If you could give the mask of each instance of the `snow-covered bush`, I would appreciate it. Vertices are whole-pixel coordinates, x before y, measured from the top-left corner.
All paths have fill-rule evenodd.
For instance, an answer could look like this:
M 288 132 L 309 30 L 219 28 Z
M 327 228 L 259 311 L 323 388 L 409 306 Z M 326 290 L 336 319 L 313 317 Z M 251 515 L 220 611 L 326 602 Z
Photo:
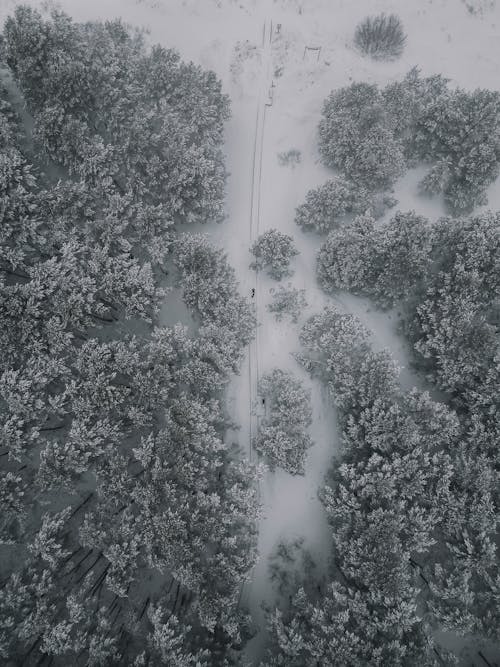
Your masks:
M 324 162 L 327 166 L 341 170 L 349 178 L 371 190 L 384 190 L 390 187 L 405 170 L 406 166 L 401 144 L 394 136 L 391 118 L 385 107 L 383 98 L 376 85 L 364 83 L 354 83 L 349 86 L 332 92 L 324 104 L 319 129 L 319 149 Z
M 385 60 L 394 59 L 400 57 L 404 49 L 406 37 L 401 20 L 397 15 L 393 14 L 387 15 L 382 14 L 375 16 L 367 17 L 356 27 L 354 39 L 354 43 L 361 53 L 376 59 Z
M 307 429 L 312 420 L 312 411 L 310 403 L 310 392 L 305 389 L 300 381 L 290 373 L 279 369 L 275 369 L 260 379 L 258 387 L 258 394 L 264 399 L 266 407 L 266 416 L 263 420 L 258 434 L 254 440 L 253 445 L 257 451 L 266 456 L 271 467 L 279 466 L 292 474 L 303 474 L 304 470 L 306 450 L 312 445 L 310 437 L 307 433 Z
M 256 270 L 260 270 L 265 269 L 273 279 L 279 280 L 285 276 L 293 274 L 290 268 L 290 262 L 291 258 L 299 254 L 291 236 L 285 234 L 275 229 L 270 229 L 259 236 L 250 249 L 255 258 L 250 267 Z
M 295 222 L 305 230 L 312 229 L 319 233 L 327 233 L 338 227 L 347 214 L 361 214 L 376 208 L 375 197 L 365 187 L 357 185 L 348 179 L 341 177 L 334 177 L 321 186 L 308 192 L 304 203 L 296 209 Z
M 278 153 L 278 161 L 281 166 L 290 166 L 294 167 L 301 162 L 301 151 L 297 149 L 293 148 L 283 152 Z
M 301 313 L 307 306 L 307 302 L 305 296 L 305 290 L 300 290 L 294 287 L 289 283 L 287 287 L 279 286 L 270 290 L 273 300 L 267 307 L 269 311 L 275 314 L 276 320 L 281 321 L 285 316 L 289 316 L 294 323 L 297 322 Z

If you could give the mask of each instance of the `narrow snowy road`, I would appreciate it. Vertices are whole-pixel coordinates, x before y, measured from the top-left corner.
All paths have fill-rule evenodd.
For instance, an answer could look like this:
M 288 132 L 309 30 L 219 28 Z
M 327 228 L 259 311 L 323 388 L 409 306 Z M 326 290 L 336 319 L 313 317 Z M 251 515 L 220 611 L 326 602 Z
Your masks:
M 229 216 L 219 240 L 226 248 L 243 284 L 250 293 L 254 289 L 254 301 L 259 324 L 255 339 L 250 346 L 242 376 L 236 378 L 229 392 L 230 406 L 232 401 L 232 413 L 241 425 L 237 440 L 254 461 L 257 457 L 250 446 L 259 426 L 259 407 L 257 401 L 257 387 L 260 373 L 276 367 L 288 369 L 301 378 L 310 389 L 314 413 L 313 438 L 316 444 L 309 452 L 304 476 L 293 476 L 281 470 L 265 473 L 260 485 L 260 492 L 263 514 L 259 524 L 258 561 L 249 583 L 244 587 L 241 602 L 251 613 L 257 632 L 246 648 L 244 658 L 251 664 L 257 665 L 262 657 L 266 638 L 264 605 L 274 605 L 278 598 L 269 567 L 271 558 L 281 542 L 300 540 L 317 564 L 318 577 L 326 569 L 330 543 L 330 533 L 322 506 L 318 498 L 318 490 L 331 461 L 335 431 L 334 415 L 328 398 L 319 384 L 312 381 L 294 360 L 292 353 L 298 350 L 298 326 L 286 322 L 278 323 L 266 309 L 269 298 L 269 290 L 274 284 L 265 274 L 244 270 L 251 258 L 247 250 L 259 234 L 272 226 L 293 234 L 293 218 L 287 205 L 295 185 L 291 171 L 283 181 L 278 179 L 276 191 L 269 186 L 275 182 L 277 136 L 272 94 L 279 91 L 279 81 L 273 83 L 273 41 L 277 24 L 266 17 L 261 27 L 261 45 L 257 87 L 253 97 L 256 107 L 244 100 L 233 103 L 233 115 L 227 135 L 228 164 L 231 172 L 228 195 Z M 241 246 L 241 222 L 245 215 L 241 208 L 244 201 L 241 179 L 248 173 L 243 142 L 248 143 L 248 127 L 254 128 L 249 185 L 250 197 L 248 244 L 245 255 Z M 294 280 L 309 287 L 315 284 L 314 263 L 298 264 Z M 249 105 L 255 112 L 252 126 L 249 122 Z M 246 374 L 248 378 L 248 390 L 244 390 L 242 380 Z M 244 413 L 245 401 L 247 413 L 246 420 Z M 246 121 L 246 132 L 241 130 Z
M 272 37 L 272 23 L 267 19 L 263 22 L 262 39 L 262 74 L 258 93 L 252 166 L 251 194 L 249 236 L 249 248 L 260 234 L 262 170 L 266 115 L 269 99 L 266 95 L 270 85 L 269 76 L 271 61 L 270 49 Z M 249 443 L 248 448 L 250 460 L 253 460 L 252 441 L 258 430 L 259 424 L 259 418 L 257 409 L 257 390 L 259 378 L 259 328 L 257 328 L 255 337 L 250 345 L 248 361 L 249 391 L 250 395 L 249 408 Z M 259 274 L 255 271 L 254 284 L 252 291 L 257 316 L 259 320 Z

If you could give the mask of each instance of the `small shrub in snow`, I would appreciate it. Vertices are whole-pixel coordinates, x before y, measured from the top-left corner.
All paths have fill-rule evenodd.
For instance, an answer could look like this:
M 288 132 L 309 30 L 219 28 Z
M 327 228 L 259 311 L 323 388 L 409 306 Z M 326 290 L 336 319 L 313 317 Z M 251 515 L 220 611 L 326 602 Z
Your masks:
M 473 15 L 477 15 L 481 16 L 485 11 L 491 11 L 495 6 L 497 0 L 462 0 L 469 13 Z
M 284 316 L 289 316 L 294 323 L 296 323 L 301 313 L 307 306 L 307 302 L 305 298 L 305 290 L 300 290 L 291 286 L 289 282 L 288 287 L 280 286 L 270 290 L 273 297 L 272 303 L 268 305 L 268 310 L 273 313 L 278 321 L 282 320 Z
M 341 170 L 348 177 L 373 191 L 388 189 L 406 169 L 406 165 L 401 144 L 394 135 L 391 116 L 386 110 L 383 98 L 376 85 L 364 83 L 354 83 L 348 86 L 332 92 L 325 102 L 319 127 L 319 149 L 324 162 L 327 166 Z
M 301 162 L 301 151 L 294 148 L 287 151 L 282 152 L 278 154 L 278 161 L 281 166 L 289 166 L 289 165 L 293 167 Z
M 281 467 L 291 474 L 303 474 L 304 470 L 306 450 L 313 444 L 306 431 L 312 420 L 312 413 L 310 401 L 310 393 L 303 387 L 302 383 L 288 372 L 279 369 L 275 369 L 261 378 L 258 388 L 259 395 L 265 399 L 267 411 L 267 415 L 257 436 L 254 440 L 253 447 L 267 458 L 272 469 L 276 466 Z
M 365 18 L 356 28 L 354 39 L 355 44 L 362 54 L 377 59 L 383 60 L 394 59 L 400 57 L 404 49 L 406 38 L 400 18 L 394 14 L 389 15 L 382 14 Z
M 256 270 L 265 269 L 271 277 L 277 280 L 292 273 L 289 267 L 291 258 L 299 254 L 291 237 L 275 229 L 271 229 L 263 233 L 255 242 L 249 251 L 256 257 L 250 267 Z

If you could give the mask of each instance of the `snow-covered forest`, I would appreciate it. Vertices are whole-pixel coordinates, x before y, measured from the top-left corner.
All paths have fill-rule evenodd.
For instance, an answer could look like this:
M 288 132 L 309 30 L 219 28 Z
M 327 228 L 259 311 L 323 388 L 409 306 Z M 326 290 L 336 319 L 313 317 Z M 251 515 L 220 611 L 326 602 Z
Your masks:
M 0 0 L 0 417 L 0 663 L 8 666 L 331 667 L 500 666 L 500 85 L 500 4 L 493 0 L 361 0 L 118 0 L 49 2 Z

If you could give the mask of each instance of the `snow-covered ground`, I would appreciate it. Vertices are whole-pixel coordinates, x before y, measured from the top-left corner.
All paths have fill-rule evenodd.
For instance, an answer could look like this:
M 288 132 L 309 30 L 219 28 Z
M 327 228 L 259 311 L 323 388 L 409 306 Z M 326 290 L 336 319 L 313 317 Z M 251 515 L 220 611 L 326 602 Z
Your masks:
M 309 305 L 302 320 L 331 302 L 359 316 L 367 327 L 373 330 L 376 347 L 389 347 L 403 369 L 401 379 L 405 389 L 422 382 L 410 371 L 406 349 L 396 330 L 397 316 L 378 312 L 363 300 L 344 294 L 333 300 L 318 289 L 315 280 L 315 254 L 321 240 L 294 227 L 294 209 L 303 200 L 307 190 L 324 182 L 331 175 L 319 162 L 316 144 L 316 129 L 323 99 L 333 89 L 359 79 L 384 84 L 401 78 L 413 65 L 421 68 L 423 75 L 442 73 L 455 84 L 471 89 L 478 87 L 498 88 L 500 13 L 499 5 L 473 15 L 460 0 L 213 0 L 64 0 L 56 4 L 78 20 L 122 18 L 149 31 L 151 40 L 179 50 L 182 57 L 216 70 L 232 100 L 232 116 L 226 131 L 227 166 L 230 172 L 227 193 L 227 221 L 207 232 L 226 249 L 246 294 L 255 286 L 259 331 L 240 373 L 230 384 L 228 399 L 230 414 L 242 427 L 231 434 L 248 453 L 251 430 L 257 427 L 258 416 L 252 408 L 259 374 L 277 366 L 299 374 L 311 389 L 314 411 L 311 434 L 316 444 L 309 452 L 305 477 L 293 477 L 283 472 L 266 473 L 261 482 L 263 510 L 259 538 L 260 560 L 243 595 L 259 628 L 264 620 L 261 603 L 273 601 L 267 558 L 283 538 L 304 537 L 304 545 L 324 569 L 330 533 L 316 492 L 338 446 L 334 412 L 321 387 L 306 376 L 290 354 L 298 349 L 299 324 L 277 323 L 266 309 L 272 280 L 248 270 L 250 241 L 268 228 L 277 228 L 293 236 L 301 253 L 293 262 L 292 284 L 305 289 Z M 403 58 L 393 63 L 379 63 L 360 57 L 350 45 L 355 26 L 362 17 L 382 11 L 399 13 L 409 35 Z M 414 210 L 433 219 L 443 214 L 441 201 L 420 198 L 417 193 L 418 171 L 410 172 L 395 187 L 400 210 Z M 280 166 L 276 155 L 291 148 L 301 150 L 302 158 L 298 166 Z M 255 664 L 262 651 L 264 632 L 260 632 L 247 648 L 246 659 Z M 489 207 L 500 210 L 500 184 L 491 186 Z M 0 18 L 4 18 L 16 4 L 14 0 L 0 0 Z M 30 4 L 57 6 L 39 1 Z

